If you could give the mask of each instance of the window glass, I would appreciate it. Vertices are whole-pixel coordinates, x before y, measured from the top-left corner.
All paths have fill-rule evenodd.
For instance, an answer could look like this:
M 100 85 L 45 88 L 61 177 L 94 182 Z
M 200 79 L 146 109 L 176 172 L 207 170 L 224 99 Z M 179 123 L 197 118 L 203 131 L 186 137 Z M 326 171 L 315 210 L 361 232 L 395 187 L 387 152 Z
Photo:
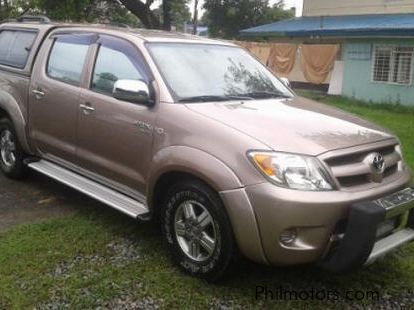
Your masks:
M 394 52 L 394 67 L 393 74 L 392 78 L 394 83 L 403 84 L 407 85 L 411 84 L 412 64 L 413 52 L 414 52 L 413 48 L 396 48 Z
M 273 74 L 254 58 L 242 49 L 236 47 L 205 44 L 167 43 L 147 43 L 152 55 L 168 85 L 179 101 L 185 100 L 197 97 L 220 96 L 218 97 L 245 96 L 255 98 L 268 98 L 281 95 L 291 97 L 291 93 Z
M 133 58 L 121 51 L 108 47 L 102 45 L 99 50 L 98 56 L 96 61 L 94 73 L 91 87 L 93 90 L 107 94 L 112 94 L 115 82 L 119 80 L 145 80 L 144 75 L 139 71 L 139 66 Z
M 0 64 L 6 65 L 19 68 L 24 68 L 32 46 L 37 34 L 35 32 L 21 31 L 11 31 L 5 30 L 0 33 Z
M 47 70 L 48 75 L 53 78 L 75 85 L 80 85 L 81 77 L 89 46 L 89 42 L 81 38 L 72 37 L 62 38 L 56 39 L 50 54 Z

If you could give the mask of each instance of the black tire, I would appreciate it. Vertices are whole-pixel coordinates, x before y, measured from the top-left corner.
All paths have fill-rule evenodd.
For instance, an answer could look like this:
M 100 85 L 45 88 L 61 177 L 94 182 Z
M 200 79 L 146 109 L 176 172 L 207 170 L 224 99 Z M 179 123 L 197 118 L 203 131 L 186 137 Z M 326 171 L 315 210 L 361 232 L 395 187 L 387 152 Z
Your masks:
M 197 180 L 186 180 L 172 186 L 169 190 L 166 196 L 160 213 L 163 236 L 176 263 L 184 272 L 193 276 L 212 282 L 219 280 L 226 272 L 234 256 L 236 249 L 231 225 L 222 203 L 217 193 L 201 182 Z M 208 229 L 215 230 L 215 243 L 214 250 L 204 256 L 211 255 L 203 261 L 198 261 L 190 257 L 183 249 L 178 239 L 184 240 L 186 237 L 178 237 L 176 233 L 176 217 L 182 208 L 183 203 L 189 201 L 199 208 L 204 208 L 210 215 L 213 223 L 206 227 L 202 234 L 209 233 Z M 200 243 L 200 252 L 207 252 Z
M 23 162 L 25 158 L 25 154 L 19 142 L 13 125 L 11 121 L 5 117 L 0 120 L 0 168 L 3 174 L 9 178 L 18 180 L 25 177 L 27 173 L 27 168 Z M 14 160 L 10 161 L 5 160 L 3 154 L 3 150 L 6 148 L 2 142 L 2 138 L 5 133 L 9 133 L 11 138 L 10 139 L 14 145 L 13 152 Z

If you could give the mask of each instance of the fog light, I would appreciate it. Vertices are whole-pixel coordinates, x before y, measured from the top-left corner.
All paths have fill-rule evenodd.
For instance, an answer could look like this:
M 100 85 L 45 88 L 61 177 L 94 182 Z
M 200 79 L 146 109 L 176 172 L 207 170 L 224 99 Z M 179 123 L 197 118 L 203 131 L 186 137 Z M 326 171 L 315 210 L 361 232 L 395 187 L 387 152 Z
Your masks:
M 391 233 L 396 227 L 397 225 L 397 218 L 391 218 L 393 219 L 389 219 L 379 224 L 377 228 L 376 237 L 379 238 Z
M 280 240 L 282 244 L 286 245 L 290 245 L 296 240 L 297 236 L 297 230 L 295 229 L 285 229 L 280 235 Z

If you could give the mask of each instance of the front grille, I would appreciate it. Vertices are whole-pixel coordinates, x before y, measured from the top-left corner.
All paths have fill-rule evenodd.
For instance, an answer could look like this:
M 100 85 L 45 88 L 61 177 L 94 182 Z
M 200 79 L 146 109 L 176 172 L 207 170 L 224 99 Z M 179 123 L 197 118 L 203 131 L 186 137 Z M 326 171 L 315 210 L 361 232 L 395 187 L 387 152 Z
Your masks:
M 343 189 L 354 189 L 368 187 L 372 187 L 379 184 L 377 180 L 373 180 L 373 173 L 369 163 L 366 162 L 367 157 L 371 154 L 378 153 L 383 156 L 385 163 L 385 169 L 383 173 L 383 182 L 395 177 L 398 172 L 399 162 L 402 160 L 400 154 L 396 151 L 397 141 L 392 141 L 381 145 L 378 143 L 366 146 L 353 148 L 348 150 L 336 151 L 323 155 L 322 159 L 330 169 L 339 186 Z

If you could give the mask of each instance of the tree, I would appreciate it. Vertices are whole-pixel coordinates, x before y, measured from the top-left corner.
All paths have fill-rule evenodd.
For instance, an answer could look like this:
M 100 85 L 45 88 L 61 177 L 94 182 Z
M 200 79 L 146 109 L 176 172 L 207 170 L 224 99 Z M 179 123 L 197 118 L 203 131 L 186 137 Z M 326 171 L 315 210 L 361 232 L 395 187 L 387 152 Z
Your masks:
M 191 21 L 191 12 L 190 12 L 188 4 L 189 4 L 189 0 L 176 0 L 172 2 L 171 13 L 172 24 L 176 26 L 177 30 L 183 31 L 184 27 L 184 24 L 189 21 Z
M 272 7 L 269 7 L 269 0 L 206 0 L 204 6 L 206 12 L 204 17 L 203 17 L 209 27 L 209 35 L 227 38 L 233 38 L 238 36 L 240 30 L 260 25 L 277 21 L 292 16 L 292 11 L 283 11 L 283 1 L 280 1 Z
M 171 20 L 170 22 L 171 26 L 175 26 L 177 30 L 183 31 L 184 27 L 184 23 L 191 21 L 191 13 L 189 9 L 188 4 L 189 0 L 175 0 L 171 2 L 170 15 Z M 154 11 L 154 13 L 159 15 L 160 16 L 164 16 L 163 11 L 163 5 L 161 5 L 158 11 Z M 162 20 L 164 24 L 166 23 Z
M 140 0 L 120 0 L 121 3 L 133 14 L 138 17 L 146 28 L 159 29 L 162 27 L 159 17 L 150 8 L 154 1 L 155 0 L 146 0 L 145 2 Z M 170 0 L 162 0 L 165 1 L 172 1 Z M 169 14 L 168 12 L 164 14 Z
M 20 14 L 25 12 L 30 6 L 30 1 L 16 0 L 12 2 L 8 0 L 0 0 L 0 20 L 2 19 L 6 19 L 15 17 L 20 15 Z
M 178 17 L 185 7 L 188 0 L 162 0 L 162 10 L 151 8 L 155 0 L 63 0 L 59 1 L 53 0 L 15 0 L 11 2 L 10 0 L 0 0 L 0 19 L 19 16 L 23 13 L 30 11 L 30 14 L 44 14 L 54 20 L 81 22 L 85 21 L 90 22 L 109 22 L 124 23 L 132 26 L 136 26 L 140 23 L 147 28 L 163 29 L 170 30 L 175 17 L 172 13 L 177 12 Z
M 45 13 L 49 17 L 55 20 L 80 22 L 81 21 L 88 21 L 90 15 L 96 5 L 98 1 L 92 0 L 66 0 L 62 1 L 48 0 L 33 0 L 33 8 Z
M 284 8 L 284 1 L 279 1 L 273 5 L 274 6 L 266 10 L 266 13 L 262 21 L 264 24 L 269 23 L 276 22 L 285 19 L 291 18 L 295 16 L 295 12 L 294 9 L 286 10 Z
M 92 10 L 89 15 L 87 21 L 92 22 L 106 23 L 119 24 L 127 25 L 134 28 L 140 27 L 144 26 L 139 19 L 126 8 L 121 4 L 117 1 L 107 0 L 100 0 L 97 4 Z

